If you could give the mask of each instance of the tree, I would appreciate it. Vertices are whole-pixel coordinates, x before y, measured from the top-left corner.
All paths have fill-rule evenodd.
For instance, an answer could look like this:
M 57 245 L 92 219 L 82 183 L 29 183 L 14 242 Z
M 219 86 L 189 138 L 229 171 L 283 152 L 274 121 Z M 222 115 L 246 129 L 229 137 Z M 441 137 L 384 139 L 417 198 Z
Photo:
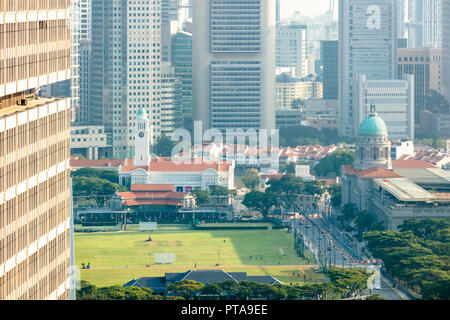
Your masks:
M 369 211 L 362 211 L 358 213 L 356 217 L 356 223 L 358 227 L 358 232 L 360 235 L 364 232 L 368 230 L 374 222 L 374 217 L 367 212 Z
M 155 145 L 153 149 L 154 153 L 161 157 L 171 157 L 172 155 L 172 151 L 176 144 L 176 142 L 171 140 L 172 139 L 166 136 L 167 135 L 162 134 L 159 140 Z
M 97 288 L 96 286 L 89 283 L 85 281 L 81 281 L 81 288 L 77 290 L 77 300 L 160 300 L 163 298 L 158 295 L 153 295 L 153 291 L 149 288 L 131 287 L 125 287 L 118 285 L 107 287 Z
M 182 280 L 184 281 L 180 281 L 167 285 L 167 289 L 169 293 L 178 296 L 180 296 L 188 300 L 192 300 L 205 286 L 203 283 L 192 280 Z
M 316 195 L 321 196 L 326 190 L 324 187 L 325 183 L 321 181 L 317 180 L 313 180 L 315 181 L 306 181 L 304 184 L 304 192 L 309 195 L 316 196 Z
M 327 276 L 330 280 L 330 286 L 335 290 L 341 293 L 344 298 L 349 298 L 353 295 L 359 295 L 367 286 L 367 281 L 371 274 L 369 274 L 364 270 L 349 269 L 345 269 L 334 267 L 330 267 L 327 272 Z
M 287 162 L 289 163 L 280 165 L 280 172 L 286 174 L 290 174 L 295 175 L 295 173 L 296 163 L 292 162 Z
M 450 106 L 449 102 L 445 99 L 445 97 L 438 92 L 434 90 L 430 90 L 429 95 L 425 97 L 425 109 L 432 112 L 433 113 L 448 114 L 450 111 Z
M 258 170 L 253 168 L 249 168 L 251 169 L 247 169 L 244 173 L 244 175 L 242 178 L 242 183 L 248 188 L 252 190 L 253 190 L 258 186 L 259 186 L 261 178 L 260 179 L 260 174 Z
M 76 176 L 72 178 L 72 182 L 73 196 L 77 197 L 88 196 L 100 196 L 96 198 L 97 204 L 104 205 L 104 196 L 110 196 L 117 192 L 122 192 L 126 191 L 126 188 L 118 184 L 103 179 L 91 177 L 80 177 Z
M 235 195 L 236 191 L 234 190 L 230 190 L 227 188 L 223 186 L 215 185 L 210 185 L 209 188 L 211 196 L 226 196 L 231 195 L 229 194 Z
M 302 99 L 298 98 L 294 100 L 293 100 L 291 105 L 292 109 L 302 109 L 305 105 L 305 101 Z
M 353 151 L 345 150 L 338 150 L 331 154 L 326 156 L 320 160 L 318 164 L 314 167 L 314 171 L 320 176 L 327 176 L 332 173 L 336 175 L 336 176 L 340 175 L 340 171 L 342 166 L 344 165 L 353 163 L 355 156 Z
M 328 191 L 331 196 L 331 204 L 333 207 L 337 207 L 341 206 L 342 198 L 342 186 L 339 184 L 333 184 L 328 187 Z
M 345 221 L 354 219 L 355 215 L 356 208 L 354 204 L 353 204 L 347 203 L 349 204 L 345 204 L 342 210 L 343 217 Z
M 255 191 L 246 194 L 242 203 L 248 208 L 256 210 L 262 214 L 266 218 L 270 211 L 270 209 L 278 203 L 278 199 L 277 194 L 269 191 L 264 192 Z
M 298 194 L 302 193 L 304 187 L 304 183 L 302 179 L 291 174 L 287 174 L 278 179 L 275 178 L 268 181 L 267 183 L 269 186 L 266 191 L 273 192 L 279 194 L 283 193 L 288 194 Z
M 201 205 L 207 204 L 211 201 L 210 192 L 207 190 L 203 190 L 197 189 L 191 191 L 192 195 L 194 196 L 196 200 L 196 204 Z
M 72 177 L 86 177 L 97 178 L 107 180 L 111 182 L 112 183 L 119 183 L 119 176 L 117 171 L 115 170 L 104 170 L 87 167 L 85 168 L 81 168 L 77 170 L 72 171 L 71 174 Z

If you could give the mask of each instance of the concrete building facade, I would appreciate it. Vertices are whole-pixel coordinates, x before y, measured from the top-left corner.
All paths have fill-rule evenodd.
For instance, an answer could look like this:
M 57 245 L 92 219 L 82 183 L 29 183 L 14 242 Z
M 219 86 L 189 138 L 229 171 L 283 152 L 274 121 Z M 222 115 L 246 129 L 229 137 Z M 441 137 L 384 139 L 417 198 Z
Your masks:
M 160 74 L 161 70 L 161 3 L 149 0 L 135 1 L 109 0 L 92 0 L 92 35 L 91 90 L 91 124 L 103 124 L 111 136 L 112 153 L 109 157 L 115 156 L 121 159 L 132 157 L 134 151 L 133 136 L 134 121 L 137 110 L 141 107 L 145 109 L 151 120 L 154 142 L 160 137 L 161 129 L 161 104 L 160 100 L 161 84 Z
M 356 100 L 354 82 L 359 75 L 365 75 L 368 80 L 392 80 L 397 78 L 397 33 L 396 14 L 397 8 L 395 0 L 385 0 L 374 2 L 370 0 L 340 0 L 339 5 L 339 109 L 340 122 L 339 135 L 351 137 L 355 135 L 354 118 L 356 114 Z
M 358 77 L 355 93 L 356 93 L 356 110 L 355 123 L 354 127 L 358 128 L 362 121 L 369 115 L 371 105 L 375 104 L 378 115 L 383 119 L 386 124 L 389 137 L 392 139 L 406 140 L 407 139 L 414 139 L 414 76 L 406 75 L 406 80 L 369 80 L 363 75 Z M 353 133 L 357 136 L 358 132 Z
M 69 153 L 70 143 L 70 99 L 40 98 L 36 96 L 36 89 L 41 86 L 71 79 L 71 57 L 70 0 L 57 1 L 0 1 L 0 300 L 10 300 L 71 299 L 70 271 L 71 261 L 71 218 Z
M 415 99 L 415 118 L 417 123 L 418 121 L 420 113 L 425 108 L 425 97 L 430 94 L 430 90 L 434 90 L 439 93 L 443 93 L 443 88 L 442 79 L 444 75 L 442 68 L 442 49 L 431 49 L 423 48 L 405 49 L 403 48 L 398 50 L 398 78 L 401 79 L 407 74 L 414 75 Z
M 307 50 L 307 25 L 297 25 L 295 24 L 285 25 L 277 24 L 276 49 L 276 67 L 295 67 L 295 76 L 301 78 L 308 75 Z
M 339 86 L 338 87 L 339 69 L 338 65 L 339 59 L 339 46 L 338 41 L 321 41 L 321 60 L 322 64 L 323 94 L 323 98 L 329 100 L 337 100 L 338 96 Z
M 263 128 L 268 129 L 275 129 L 274 93 L 275 85 L 275 53 L 276 25 L 275 0 L 233 0 L 197 0 L 192 2 L 193 8 L 193 102 L 194 109 L 193 116 L 194 120 L 202 121 L 203 129 L 211 128 L 224 129 L 228 128 L 255 129 Z
M 443 0 L 443 17 L 442 21 L 443 25 L 443 48 L 442 71 L 442 83 L 445 91 L 444 92 L 448 102 L 450 99 L 450 0 Z

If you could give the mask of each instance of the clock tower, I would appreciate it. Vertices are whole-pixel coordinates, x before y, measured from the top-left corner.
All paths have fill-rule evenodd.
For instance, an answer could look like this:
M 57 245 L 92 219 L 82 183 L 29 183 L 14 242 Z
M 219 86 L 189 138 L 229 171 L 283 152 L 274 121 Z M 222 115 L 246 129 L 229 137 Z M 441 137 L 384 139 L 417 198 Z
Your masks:
M 135 124 L 135 152 L 133 164 L 136 166 L 148 166 L 150 159 L 150 141 L 152 141 L 152 134 L 150 126 L 150 122 L 143 108 L 139 108 L 136 115 Z

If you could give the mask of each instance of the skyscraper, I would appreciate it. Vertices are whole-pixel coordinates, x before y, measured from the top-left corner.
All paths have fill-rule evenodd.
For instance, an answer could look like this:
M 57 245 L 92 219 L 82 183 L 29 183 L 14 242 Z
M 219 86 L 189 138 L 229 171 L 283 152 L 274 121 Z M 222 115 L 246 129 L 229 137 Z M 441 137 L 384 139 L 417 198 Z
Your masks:
M 423 0 L 423 46 L 426 48 L 442 48 L 442 0 Z
M 338 41 L 321 41 L 321 58 L 323 70 L 322 72 L 323 82 L 323 98 L 325 99 L 338 100 L 338 61 L 339 61 L 338 56 L 339 48 Z
M 430 89 L 443 94 L 442 79 L 445 75 L 442 70 L 442 49 L 412 48 L 407 49 L 402 48 L 398 50 L 398 78 L 402 79 L 405 74 L 409 74 L 414 75 L 415 87 L 415 121 L 419 123 L 420 112 L 425 108 L 425 99 L 430 93 Z
M 388 134 L 390 139 L 410 140 L 414 139 L 414 75 L 405 75 L 405 79 L 401 80 L 367 80 L 365 76 L 359 76 L 358 80 L 358 84 L 355 91 L 358 107 L 356 111 L 355 122 L 355 136 L 357 136 L 359 127 L 361 123 L 369 114 L 371 105 L 375 103 L 377 112 L 386 124 Z
M 70 98 L 40 98 L 36 96 L 36 89 L 42 86 L 71 79 L 71 61 L 70 0 L 58 1 L 0 1 L 0 277 L 0 299 L 70 299 L 71 232 L 70 227 L 70 170 L 69 166 L 70 148 Z
M 295 67 L 295 77 L 304 77 L 308 75 L 307 54 L 307 25 L 298 25 L 294 24 L 288 25 L 283 25 L 277 24 L 276 51 L 276 67 Z
M 134 123 L 137 110 L 141 107 L 147 112 L 153 132 L 154 141 L 160 137 L 161 103 L 160 98 L 161 82 L 160 78 L 161 66 L 161 2 L 148 0 L 134 1 L 110 0 L 92 0 L 92 35 L 91 108 L 91 124 L 103 124 L 111 137 L 112 154 L 107 156 L 114 156 L 120 158 L 132 157 L 134 152 Z
M 353 127 L 355 112 L 357 107 L 354 93 L 355 81 L 359 75 L 365 75 L 368 80 L 385 80 L 396 79 L 397 71 L 397 41 L 396 0 L 385 0 L 377 1 L 375 5 L 372 0 L 340 0 L 339 5 L 339 106 L 340 126 L 339 135 L 344 136 L 353 136 L 355 131 Z
M 180 31 L 172 37 L 172 52 L 171 56 L 173 65 L 175 69 L 175 75 L 181 79 L 181 109 L 183 121 L 183 127 L 187 129 L 192 129 L 192 34 L 184 31 Z
M 442 18 L 443 24 L 443 45 L 442 74 L 442 82 L 445 92 L 445 96 L 450 103 L 450 0 L 443 0 L 443 20 Z
M 275 129 L 274 99 L 275 77 L 275 57 L 274 53 L 276 33 L 275 0 L 194 0 L 193 5 L 193 21 L 194 25 L 193 34 L 193 92 L 194 120 L 201 120 L 204 128 L 213 128 L 224 129 L 228 128 L 257 129 L 262 128 Z

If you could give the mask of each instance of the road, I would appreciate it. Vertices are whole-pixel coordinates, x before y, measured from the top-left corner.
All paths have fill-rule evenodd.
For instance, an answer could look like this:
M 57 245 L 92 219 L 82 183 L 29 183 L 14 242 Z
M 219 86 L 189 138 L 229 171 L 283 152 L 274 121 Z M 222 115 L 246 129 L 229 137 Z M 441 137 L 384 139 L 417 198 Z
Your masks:
M 304 240 L 305 246 L 313 253 L 319 265 L 326 266 L 332 265 L 345 268 L 367 268 L 369 265 L 357 264 L 353 263 L 355 260 L 366 259 L 349 241 L 339 237 L 336 232 L 332 232 L 333 229 L 328 222 L 328 221 L 322 218 L 312 219 L 297 219 L 293 222 L 296 226 L 299 237 Z M 372 294 L 379 294 L 383 297 L 389 300 L 409 300 L 409 297 L 402 292 L 398 288 L 393 288 L 394 284 L 388 279 L 381 274 L 380 280 L 381 289 L 374 289 Z M 369 294 L 369 289 L 366 293 Z

